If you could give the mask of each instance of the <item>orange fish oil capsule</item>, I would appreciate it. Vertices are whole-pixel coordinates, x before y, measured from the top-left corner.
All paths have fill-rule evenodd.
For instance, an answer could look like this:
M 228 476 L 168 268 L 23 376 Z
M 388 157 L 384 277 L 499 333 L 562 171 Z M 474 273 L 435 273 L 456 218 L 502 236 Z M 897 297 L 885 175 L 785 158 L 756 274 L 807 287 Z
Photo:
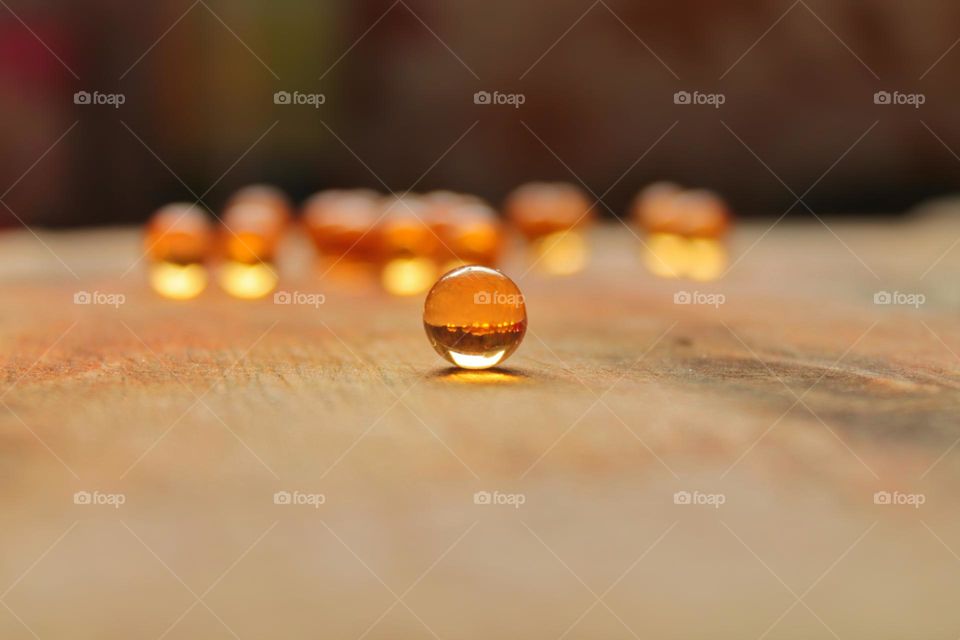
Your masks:
M 456 269 L 441 277 L 427 295 L 424 312 L 424 326 L 428 339 L 438 354 L 456 366 L 467 369 L 486 369 L 500 364 L 512 355 L 522 342 L 527 326 L 527 315 L 523 296 L 516 284 L 501 272 L 490 268 L 473 265 Z
M 152 216 L 146 227 L 144 242 L 145 252 L 149 262 L 148 277 L 151 287 L 160 295 L 172 299 L 185 300 L 197 297 L 207 287 L 208 275 L 206 264 L 213 250 L 213 236 L 212 227 L 207 213 L 196 205 L 185 203 L 175 203 L 163 207 Z

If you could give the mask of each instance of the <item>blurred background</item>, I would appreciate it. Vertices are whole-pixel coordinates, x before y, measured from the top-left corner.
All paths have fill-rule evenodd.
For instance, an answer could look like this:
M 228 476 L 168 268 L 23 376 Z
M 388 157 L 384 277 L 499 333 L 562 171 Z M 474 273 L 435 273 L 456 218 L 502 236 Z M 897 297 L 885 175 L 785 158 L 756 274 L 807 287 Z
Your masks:
M 804 201 L 820 215 L 894 215 L 927 198 L 951 192 L 960 179 L 960 122 L 956 117 L 960 63 L 960 5 L 950 0 L 736 0 L 720 3 L 710 0 L 461 0 L 352 0 L 348 1 L 172 0 L 132 3 L 115 0 L 3 0 L 0 7 L 0 192 L 2 225 L 26 223 L 61 227 L 141 222 L 164 201 L 199 199 L 216 210 L 234 189 L 251 182 L 274 182 L 299 199 L 327 187 L 450 189 L 477 193 L 497 203 L 520 182 L 537 179 L 581 181 L 614 211 L 622 212 L 638 189 L 652 180 L 670 179 L 723 192 L 739 216 L 781 216 L 812 185 Z M 677 91 L 723 95 L 720 107 L 674 103 Z M 923 105 L 874 104 L 877 91 L 923 96 Z M 478 91 L 522 95 L 522 105 L 475 103 Z M 276 104 L 275 93 L 322 95 L 323 104 Z M 76 93 L 121 95 L 123 104 L 76 104 Z M 797 205 L 790 216 L 811 215 Z

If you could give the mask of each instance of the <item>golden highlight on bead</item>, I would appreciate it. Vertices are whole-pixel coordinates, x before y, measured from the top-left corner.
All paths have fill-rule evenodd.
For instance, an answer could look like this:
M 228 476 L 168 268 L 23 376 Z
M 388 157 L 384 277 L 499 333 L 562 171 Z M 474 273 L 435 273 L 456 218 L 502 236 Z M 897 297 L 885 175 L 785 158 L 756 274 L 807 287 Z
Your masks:
M 456 366 L 466 369 L 485 369 L 501 363 L 511 356 L 522 342 L 527 326 L 526 308 L 522 293 L 513 281 L 497 270 L 476 265 L 457 268 L 441 277 L 427 295 L 424 312 L 424 327 L 428 338 L 437 353 Z

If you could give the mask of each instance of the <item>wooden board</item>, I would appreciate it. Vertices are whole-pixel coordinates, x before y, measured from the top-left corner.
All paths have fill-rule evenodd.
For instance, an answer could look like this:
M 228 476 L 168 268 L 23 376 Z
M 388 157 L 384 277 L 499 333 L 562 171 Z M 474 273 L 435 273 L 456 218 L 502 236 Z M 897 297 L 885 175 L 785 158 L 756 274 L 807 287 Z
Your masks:
M 720 282 L 700 283 L 655 278 L 643 269 L 639 241 L 618 225 L 603 226 L 591 235 L 592 259 L 584 273 L 562 279 L 527 270 L 527 257 L 515 250 L 505 267 L 525 292 L 531 325 L 524 345 L 502 370 L 482 374 L 453 371 L 431 350 L 421 327 L 422 299 L 389 298 L 370 280 L 333 273 L 321 278 L 303 241 L 294 240 L 285 253 L 282 290 L 324 294 L 320 307 L 235 301 L 213 287 L 195 302 L 179 303 L 157 298 L 145 285 L 137 230 L 7 234 L 0 241 L 2 376 L 0 446 L 0 638 L 744 638 L 953 638 L 960 635 L 960 506 L 958 273 L 960 222 L 943 215 L 887 225 L 859 223 L 743 225 L 731 242 L 732 267 Z M 120 307 L 73 304 L 80 291 L 125 295 Z M 873 304 L 881 291 L 925 295 L 921 307 Z M 724 295 L 719 306 L 674 304 L 677 292 Z M 922 504 L 875 504 L 877 491 Z M 124 504 L 74 504 L 74 493 L 87 491 L 97 500 Z M 274 494 L 287 491 L 297 500 L 324 504 L 274 504 Z M 676 504 L 676 492 L 720 504 Z M 475 493 L 488 491 L 499 504 L 475 504 Z

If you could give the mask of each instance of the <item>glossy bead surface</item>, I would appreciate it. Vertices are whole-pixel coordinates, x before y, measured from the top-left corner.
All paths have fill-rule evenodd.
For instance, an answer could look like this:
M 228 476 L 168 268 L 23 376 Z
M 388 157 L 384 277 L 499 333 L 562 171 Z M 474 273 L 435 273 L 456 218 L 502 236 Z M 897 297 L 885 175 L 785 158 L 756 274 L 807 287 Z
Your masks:
M 441 277 L 427 295 L 424 313 L 424 325 L 427 336 L 437 353 L 458 367 L 469 369 L 485 369 L 503 362 L 518 348 L 526 332 L 527 322 L 526 308 L 522 294 L 514 282 L 497 270 L 481 266 L 472 265 L 456 269 Z

